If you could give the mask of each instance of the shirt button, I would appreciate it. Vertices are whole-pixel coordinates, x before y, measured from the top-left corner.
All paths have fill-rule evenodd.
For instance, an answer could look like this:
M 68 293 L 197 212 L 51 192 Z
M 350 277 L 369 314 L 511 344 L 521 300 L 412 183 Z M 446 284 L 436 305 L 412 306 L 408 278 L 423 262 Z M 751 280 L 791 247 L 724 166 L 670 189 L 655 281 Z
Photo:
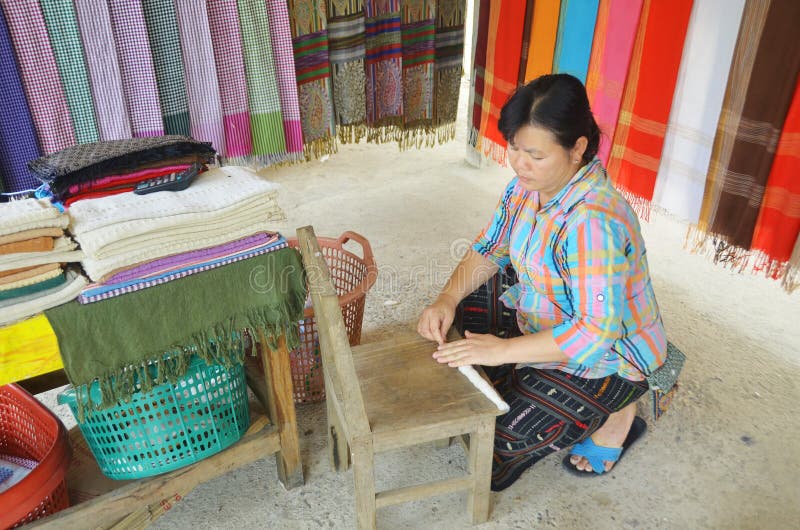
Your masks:
M 602 294 L 598 294 L 596 297 L 597 301 L 602 302 L 605 300 L 605 296 Z

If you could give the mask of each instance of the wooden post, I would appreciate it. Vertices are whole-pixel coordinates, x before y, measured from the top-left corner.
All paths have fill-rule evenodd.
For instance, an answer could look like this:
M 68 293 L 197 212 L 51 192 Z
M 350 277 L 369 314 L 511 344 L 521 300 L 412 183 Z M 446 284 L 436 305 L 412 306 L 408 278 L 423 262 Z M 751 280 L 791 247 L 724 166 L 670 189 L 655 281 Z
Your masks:
M 354 476 L 355 496 L 357 528 L 361 530 L 374 530 L 376 526 L 376 505 L 374 471 L 374 454 L 371 436 L 355 439 L 352 443 L 352 452 Z
M 493 449 L 494 431 L 494 418 L 482 420 L 477 430 L 470 434 L 469 461 L 470 471 L 474 481 L 468 497 L 468 504 L 473 524 L 479 524 L 487 521 L 489 515 L 490 499 L 491 466 Z
M 289 354 L 284 336 L 278 337 L 278 348 L 274 351 L 269 348 L 263 329 L 258 328 L 257 333 L 261 347 L 265 381 L 269 397 L 268 410 L 271 421 L 279 429 L 280 435 L 281 449 L 276 455 L 278 478 L 287 490 L 302 485 L 304 481 L 299 448 L 299 440 L 293 396 L 293 389 Z

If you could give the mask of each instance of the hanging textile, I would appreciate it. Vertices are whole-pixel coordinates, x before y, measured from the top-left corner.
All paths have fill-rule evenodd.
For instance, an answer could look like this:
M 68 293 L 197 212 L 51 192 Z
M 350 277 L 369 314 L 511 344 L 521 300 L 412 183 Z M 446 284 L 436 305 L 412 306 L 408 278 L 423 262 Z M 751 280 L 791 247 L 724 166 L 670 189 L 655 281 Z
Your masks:
M 329 52 L 334 98 L 334 114 L 340 140 L 344 143 L 357 142 L 366 135 L 366 89 L 365 58 L 365 22 L 362 0 L 328 0 L 328 20 Z
M 675 91 L 653 198 L 655 204 L 672 214 L 693 223 L 698 221 L 714 138 L 718 122 L 745 0 L 695 0 L 688 30 Z
M 800 83 L 796 83 L 793 99 L 783 126 L 768 179 L 753 237 L 752 249 L 760 254 L 755 268 L 773 278 L 777 278 L 784 274 L 791 276 L 796 275 L 800 265 L 800 260 L 788 264 L 790 271 L 785 270 L 791 256 L 794 244 L 800 234 L 800 165 Z
M 142 9 L 141 0 L 108 0 L 108 4 L 112 30 L 117 49 L 125 101 L 129 111 L 133 135 L 137 137 L 158 136 L 165 134 L 161 114 L 161 107 L 144 16 Z
M 182 58 L 179 30 L 175 6 L 172 0 L 142 0 L 142 6 L 147 28 L 158 90 L 165 133 L 169 135 L 190 135 L 189 111 L 184 68 Z
M 75 4 L 78 22 L 87 62 L 99 134 L 102 141 L 125 139 L 132 137 L 131 123 L 124 97 L 122 77 L 118 59 L 108 6 L 104 0 L 77 0 Z
M 692 0 L 676 0 L 672 2 L 645 0 L 642 11 L 618 121 L 608 166 L 608 173 L 641 217 L 648 219 L 663 142 L 679 68 L 682 51 L 692 6 Z
M 526 5 L 522 2 L 485 2 L 481 1 L 474 69 L 474 85 L 475 95 L 469 140 L 469 144 L 482 154 L 504 165 L 507 160 L 506 143 L 497 128 L 500 109 L 518 85 L 519 66 Z M 502 33 L 499 32 L 502 20 Z
M 228 160 L 237 160 L 250 155 L 253 149 L 248 105 L 247 82 L 241 32 L 237 7 L 233 2 L 211 0 L 208 4 L 208 17 L 220 91 L 223 117 L 223 126 Z
M 570 73 L 585 83 L 591 51 L 594 30 L 598 9 L 598 0 L 562 0 L 560 8 L 560 14 L 557 39 L 553 59 L 553 73 Z
M 265 3 L 261 0 L 238 0 L 239 17 L 243 39 L 248 92 L 251 129 L 253 140 L 253 155 L 267 163 L 285 162 L 287 156 L 275 64 L 272 51 Z
M 210 142 L 220 156 L 226 156 L 224 131 L 222 117 L 222 105 L 205 0 L 181 0 L 175 4 L 181 43 L 189 105 L 191 136 L 200 141 Z
M 332 90 L 328 46 L 326 0 L 289 0 L 290 24 L 292 33 L 302 129 L 306 155 L 317 157 L 334 153 L 336 149 L 336 135 L 332 104 Z
M 271 43 L 277 70 L 277 78 L 283 125 L 288 161 L 300 161 L 304 159 L 303 141 L 297 89 L 297 78 L 295 69 L 287 2 L 283 0 L 267 0 L 267 13 L 269 24 Z
M 789 262 L 789 266 L 783 276 L 781 283 L 783 288 L 790 293 L 794 291 L 800 284 L 800 235 L 799 235 L 792 252 Z
M 601 132 L 598 157 L 607 165 L 622 100 L 622 96 L 640 16 L 643 0 L 627 0 L 621 1 L 601 0 L 598 10 L 598 17 L 592 47 L 592 51 L 586 83 L 587 92 L 592 110 Z
M 44 18 L 37 0 L 0 0 L 14 47 L 25 92 L 41 148 L 44 153 L 51 153 L 76 143 L 75 135 L 64 91 L 59 78 L 56 62 L 50 43 Z
M 0 100 L 0 192 L 15 192 L 37 188 L 40 183 L 27 168 L 27 161 L 37 158 L 41 155 L 36 138 L 33 122 L 26 98 L 5 16 L 0 8 L 0 92 L 3 96 Z
M 399 4 L 399 0 L 364 0 L 365 31 L 366 106 L 368 130 L 367 140 L 381 142 L 401 139 L 397 134 L 402 123 L 403 106 L 402 79 L 402 43 Z
M 773 0 L 769 2 L 747 2 L 734 56 L 733 66 L 729 76 L 721 118 L 717 129 L 699 222 L 693 232 L 697 248 L 707 242 L 713 244 L 714 260 L 740 268 L 745 266 L 760 206 L 782 127 L 792 99 L 800 66 L 800 49 L 789 36 L 795 32 L 794 24 L 800 19 L 800 3 L 793 0 Z
M 403 124 L 405 131 L 401 143 L 401 148 L 420 146 L 424 143 L 429 146 L 435 145 L 436 137 L 433 133 L 435 45 L 436 23 L 435 2 L 431 0 L 423 0 L 417 3 L 404 3 L 401 12 L 402 36 L 402 64 Z
M 536 0 L 533 4 L 533 11 L 526 68 L 524 81 L 528 82 L 542 75 L 552 73 L 553 59 L 558 31 L 559 20 L 561 5 L 561 0 Z
M 64 88 L 77 142 L 82 143 L 99 141 L 99 135 L 96 124 L 89 80 L 79 33 L 75 9 L 72 3 L 59 0 L 40 0 L 40 4 L 53 50 L 61 82 Z
M 440 0 L 437 7 L 436 14 L 434 85 L 435 94 L 434 101 L 434 124 L 437 129 L 437 140 L 441 143 L 454 139 L 460 87 L 463 68 L 464 30 L 465 11 L 466 7 L 464 0 Z

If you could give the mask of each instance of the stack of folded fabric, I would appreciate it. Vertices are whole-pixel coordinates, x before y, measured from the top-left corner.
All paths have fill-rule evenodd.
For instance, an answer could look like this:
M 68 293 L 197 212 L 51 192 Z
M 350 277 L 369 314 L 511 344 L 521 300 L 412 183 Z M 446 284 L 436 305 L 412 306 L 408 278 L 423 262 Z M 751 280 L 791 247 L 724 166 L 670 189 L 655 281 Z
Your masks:
M 26 199 L 0 204 L 0 326 L 23 319 L 76 298 L 87 283 L 85 278 L 72 269 L 66 270 L 62 264 L 81 261 L 83 255 L 73 240 L 64 234 L 64 229 L 68 224 L 69 218 L 44 199 Z
M 81 294 L 79 301 L 87 303 L 134 291 L 285 247 L 287 241 L 275 232 L 285 217 L 277 202 L 277 186 L 248 169 L 228 166 L 212 169 L 197 177 L 191 187 L 178 193 L 165 192 L 142 195 L 118 195 L 76 202 L 70 209 L 70 230 L 86 254 L 81 264 L 93 282 Z
M 195 163 L 202 167 L 214 160 L 215 152 L 209 143 L 201 142 L 185 136 L 170 135 L 166 136 L 137 138 L 81 144 L 70 147 L 29 162 L 29 168 L 49 189 L 55 200 L 68 207 L 80 200 L 105 197 L 133 191 L 138 183 L 189 170 Z

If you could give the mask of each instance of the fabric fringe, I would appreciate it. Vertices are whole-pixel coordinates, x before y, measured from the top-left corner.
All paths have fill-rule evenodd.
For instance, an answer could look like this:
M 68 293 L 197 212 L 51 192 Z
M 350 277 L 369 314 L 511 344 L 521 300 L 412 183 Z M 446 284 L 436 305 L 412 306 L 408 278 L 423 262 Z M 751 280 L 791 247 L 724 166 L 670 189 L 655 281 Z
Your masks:
M 647 222 L 650 222 L 651 201 L 645 198 L 635 195 L 630 191 L 623 187 L 617 186 L 615 182 L 615 186 L 621 195 L 627 200 L 639 218 Z
M 795 264 L 790 262 L 786 268 L 785 272 L 781 280 L 781 287 L 790 294 L 794 292 L 800 284 L 800 264 Z
M 359 124 L 347 125 L 337 125 L 337 129 L 338 141 L 343 144 L 347 144 L 358 143 L 367 136 L 367 125 L 363 123 Z
M 85 384 L 75 387 L 77 402 L 77 418 L 80 423 L 84 422 L 87 414 L 102 410 L 123 402 L 128 403 L 136 392 L 149 392 L 154 386 L 168 383 L 172 384 L 185 375 L 192 357 L 196 355 L 208 364 L 218 364 L 228 368 L 243 362 L 249 335 L 257 335 L 244 330 L 263 329 L 269 349 L 277 349 L 279 337 L 285 337 L 288 350 L 300 347 L 299 327 L 292 315 L 301 314 L 305 299 L 298 295 L 289 303 L 281 307 L 278 322 L 274 318 L 275 308 L 257 308 L 243 314 L 232 317 L 227 321 L 193 334 L 180 344 L 173 345 L 165 351 L 146 356 L 150 361 L 104 374 L 96 379 L 91 385 L 98 384 L 101 398 L 99 403 L 90 398 L 89 385 Z
M 506 146 L 498 144 L 491 140 L 481 135 L 477 129 L 471 126 L 469 131 L 468 140 L 469 145 L 475 148 L 478 153 L 482 154 L 484 158 L 492 160 L 504 167 L 508 166 L 508 155 Z
M 313 159 L 318 159 L 324 156 L 336 154 L 338 151 L 338 144 L 335 136 L 333 136 L 320 138 L 304 144 L 304 157 L 307 162 Z

